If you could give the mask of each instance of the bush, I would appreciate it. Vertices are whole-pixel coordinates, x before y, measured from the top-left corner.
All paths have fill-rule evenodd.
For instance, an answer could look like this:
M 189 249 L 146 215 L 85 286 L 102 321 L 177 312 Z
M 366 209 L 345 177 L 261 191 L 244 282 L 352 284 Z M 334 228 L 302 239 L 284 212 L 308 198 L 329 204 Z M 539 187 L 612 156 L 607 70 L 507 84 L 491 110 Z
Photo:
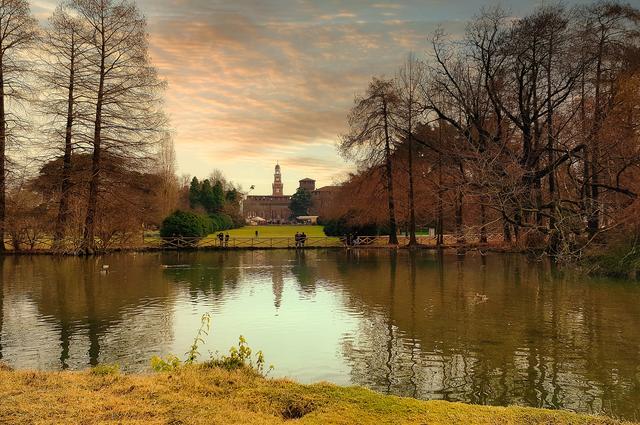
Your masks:
M 164 219 L 160 231 L 160 236 L 164 238 L 179 237 L 199 238 L 213 232 L 211 220 L 208 217 L 199 215 L 191 212 L 187 212 L 178 210 L 171 214 L 171 215 Z
M 322 221 L 325 235 L 330 236 L 346 236 L 350 234 L 354 235 L 369 236 L 388 235 L 389 232 L 386 226 L 379 226 L 375 224 L 357 225 L 351 224 L 348 216 L 343 216 L 338 219 L 326 220 Z
M 234 228 L 234 222 L 232 218 L 228 215 L 223 213 L 217 213 L 209 215 L 209 219 L 211 220 L 213 229 L 211 233 L 218 231 L 222 231 L 227 230 Z

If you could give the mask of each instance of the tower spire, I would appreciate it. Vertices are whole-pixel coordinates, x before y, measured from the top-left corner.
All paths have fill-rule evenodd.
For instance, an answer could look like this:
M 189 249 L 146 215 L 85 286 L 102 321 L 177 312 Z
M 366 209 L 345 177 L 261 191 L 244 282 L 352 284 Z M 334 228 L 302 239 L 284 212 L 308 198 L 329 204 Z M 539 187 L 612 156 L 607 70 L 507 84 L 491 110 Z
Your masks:
M 283 196 L 283 185 L 281 175 L 281 171 L 279 163 L 277 161 L 275 168 L 274 178 L 274 182 L 272 186 L 273 192 L 272 191 L 273 196 Z

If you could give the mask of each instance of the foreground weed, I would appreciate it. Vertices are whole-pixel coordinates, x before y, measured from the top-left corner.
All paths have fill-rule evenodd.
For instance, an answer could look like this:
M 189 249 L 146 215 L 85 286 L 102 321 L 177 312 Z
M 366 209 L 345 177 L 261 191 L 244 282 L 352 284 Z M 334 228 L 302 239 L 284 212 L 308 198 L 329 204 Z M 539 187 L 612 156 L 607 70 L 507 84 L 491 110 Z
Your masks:
M 252 354 L 252 350 L 249 346 L 245 338 L 241 335 L 239 338 L 238 346 L 232 346 L 229 351 L 229 355 L 217 356 L 219 357 L 214 356 L 204 365 L 211 367 L 219 367 L 228 370 L 232 370 L 242 368 L 248 368 L 254 370 L 260 374 L 265 376 L 265 359 L 262 350 L 255 353 L 255 363 Z M 268 368 L 267 375 L 273 368 L 273 364 Z
M 265 376 L 274 368 L 272 364 L 265 374 L 265 358 L 262 351 L 257 351 L 253 357 L 253 351 L 249 346 L 245 338 L 240 335 L 238 345 L 230 348 L 228 355 L 217 356 L 212 355 L 210 359 L 202 364 L 206 367 L 217 367 L 229 370 L 245 368 L 255 371 L 259 374 Z M 209 334 L 211 323 L 211 317 L 209 313 L 205 313 L 202 317 L 200 326 L 189 351 L 185 352 L 186 358 L 184 362 L 174 355 L 169 355 L 165 357 L 154 356 L 151 360 L 151 368 L 157 372 L 171 372 L 186 366 L 197 364 L 197 360 L 201 355 L 199 349 L 201 345 L 205 343 L 205 339 Z
M 118 375 L 120 372 L 120 368 L 119 364 L 115 363 L 113 364 L 101 364 L 94 367 L 90 369 L 90 374 L 97 376 L 101 376 Z
M 193 343 L 190 348 L 190 350 L 186 353 L 187 359 L 185 362 L 187 365 L 195 363 L 200 354 L 198 350 L 200 344 L 205 344 L 205 339 L 209 333 L 211 322 L 211 318 L 209 313 L 205 313 L 201 319 L 201 324 Z

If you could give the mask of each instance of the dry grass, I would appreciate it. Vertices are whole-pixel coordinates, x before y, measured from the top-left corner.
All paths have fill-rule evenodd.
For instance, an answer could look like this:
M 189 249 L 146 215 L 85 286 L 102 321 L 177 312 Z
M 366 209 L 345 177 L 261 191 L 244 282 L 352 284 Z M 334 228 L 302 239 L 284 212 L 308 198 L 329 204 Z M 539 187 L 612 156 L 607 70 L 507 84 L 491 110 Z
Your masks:
M 326 384 L 302 385 L 287 381 L 263 379 L 250 371 L 233 371 L 188 367 L 175 372 L 149 375 L 122 375 L 115 373 L 76 373 L 14 372 L 0 369 L 0 424 L 182 424 L 278 424 L 288 422 L 311 424 L 551 424 L 613 424 L 620 423 L 611 419 L 577 415 L 565 412 L 515 407 L 504 408 L 475 406 L 435 401 L 427 402 L 381 395 L 361 388 L 347 388 Z

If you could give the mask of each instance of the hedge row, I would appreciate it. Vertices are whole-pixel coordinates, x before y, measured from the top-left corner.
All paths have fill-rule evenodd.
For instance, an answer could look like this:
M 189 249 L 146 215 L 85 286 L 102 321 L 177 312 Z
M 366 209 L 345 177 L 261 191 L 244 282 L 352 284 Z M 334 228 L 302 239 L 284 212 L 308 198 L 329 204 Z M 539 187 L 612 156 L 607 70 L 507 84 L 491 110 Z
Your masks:
M 173 213 L 164 220 L 161 227 L 160 232 L 161 237 L 165 238 L 176 237 L 203 237 L 209 234 L 230 229 L 235 226 L 231 217 L 225 214 L 219 213 L 208 215 L 202 215 L 187 211 L 182 211 L 178 210 Z

